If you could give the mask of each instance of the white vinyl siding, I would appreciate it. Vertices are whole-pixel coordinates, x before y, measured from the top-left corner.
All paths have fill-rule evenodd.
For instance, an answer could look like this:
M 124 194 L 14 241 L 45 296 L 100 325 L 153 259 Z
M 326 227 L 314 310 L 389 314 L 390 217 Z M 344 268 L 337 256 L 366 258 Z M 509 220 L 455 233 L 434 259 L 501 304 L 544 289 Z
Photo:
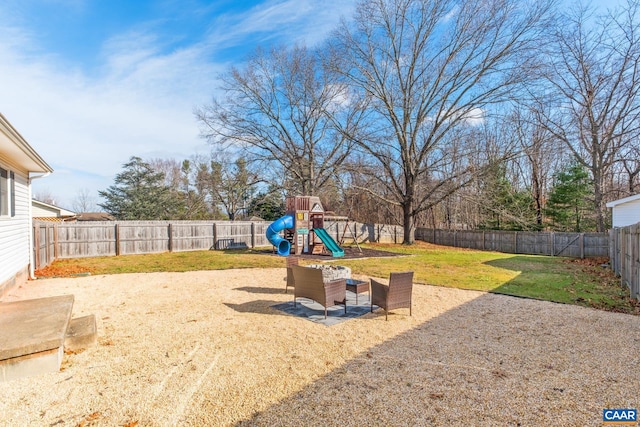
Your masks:
M 619 204 L 613 207 L 612 211 L 612 215 L 613 227 L 623 227 L 635 224 L 640 222 L 640 200 L 636 200 L 623 203 Z
M 0 216 L 0 283 L 13 277 L 19 272 L 24 270 L 29 264 L 30 259 L 29 230 L 31 226 L 31 220 L 29 217 L 29 202 L 28 179 L 27 174 L 23 172 L 13 171 L 15 180 L 14 188 L 15 188 L 14 202 L 15 216 Z M 3 169 L 10 170 L 4 165 L 0 164 Z

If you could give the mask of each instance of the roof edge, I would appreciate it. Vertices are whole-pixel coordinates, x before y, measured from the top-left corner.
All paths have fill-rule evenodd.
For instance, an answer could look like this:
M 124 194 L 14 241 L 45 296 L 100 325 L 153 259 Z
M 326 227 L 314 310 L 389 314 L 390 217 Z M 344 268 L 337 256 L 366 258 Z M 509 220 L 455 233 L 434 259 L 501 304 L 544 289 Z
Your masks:
M 629 196 L 625 198 L 616 200 L 614 201 L 606 203 L 606 207 L 611 208 L 616 206 L 622 204 L 630 202 L 637 200 L 640 200 L 640 194 L 636 194 L 636 195 Z
M 47 172 L 49 173 L 53 172 L 53 168 L 49 165 L 45 161 L 29 144 L 15 128 L 10 123 L 0 112 L 0 128 L 6 132 L 4 132 L 20 149 L 31 160 L 39 166 L 41 167 L 42 171 L 36 171 L 39 172 Z

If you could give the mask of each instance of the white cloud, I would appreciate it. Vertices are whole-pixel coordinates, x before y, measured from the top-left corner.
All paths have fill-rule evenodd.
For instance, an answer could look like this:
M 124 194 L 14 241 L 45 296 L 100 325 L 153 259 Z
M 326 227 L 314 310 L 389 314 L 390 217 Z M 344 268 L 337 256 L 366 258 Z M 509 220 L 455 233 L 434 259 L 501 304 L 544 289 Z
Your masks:
M 464 122 L 471 126 L 479 126 L 485 122 L 485 117 L 484 110 L 480 108 L 473 108 L 464 115 Z
M 296 40 L 324 37 L 324 31 L 336 23 L 339 15 L 331 15 L 325 11 L 333 5 L 308 0 L 302 1 L 289 0 L 284 2 L 269 1 L 225 22 L 221 17 L 215 24 L 215 31 L 206 38 L 176 50 L 168 50 L 150 25 L 143 23 L 126 34 L 116 34 L 104 42 L 94 60 L 103 65 L 95 70 L 85 70 L 78 64 L 41 50 L 32 37 L 29 28 L 19 28 L 0 17 L 0 100 L 0 110 L 36 150 L 56 170 L 51 177 L 36 181 L 36 185 L 46 188 L 66 206 L 70 206 L 79 189 L 103 190 L 113 183 L 113 178 L 132 155 L 144 158 L 175 158 L 179 160 L 209 150 L 198 134 L 198 126 L 192 112 L 194 107 L 209 102 L 217 86 L 215 79 L 228 65 L 210 61 L 218 49 L 232 46 L 240 40 L 244 43 L 255 43 L 249 36 L 256 33 L 273 33 L 278 37 L 288 34 L 296 34 Z M 332 7 L 337 11 L 349 9 L 336 0 Z M 314 25 L 307 25 L 315 15 Z M 282 41 L 292 41 L 287 36 Z
M 260 34 L 258 41 L 277 40 L 291 44 L 296 43 L 312 46 L 323 40 L 337 24 L 341 16 L 350 16 L 354 10 L 355 0 L 329 0 L 322 2 L 311 0 L 270 0 L 259 4 L 244 12 L 236 14 L 226 14 L 220 17 L 212 27 L 209 40 L 222 46 L 232 45 L 249 36 Z
M 214 88 L 210 77 L 218 72 L 214 64 L 205 63 L 197 51 L 186 50 L 165 56 L 160 55 L 149 45 L 147 50 L 125 46 L 110 50 L 107 60 L 106 74 L 99 78 L 89 78 L 77 70 L 65 71 L 52 56 L 25 56 L 17 53 L 18 47 L 0 46 L 0 101 L 0 110 L 55 170 L 54 174 L 62 175 L 58 170 L 71 169 L 80 174 L 89 173 L 104 177 L 103 183 L 95 190 L 106 188 L 129 156 L 185 158 L 207 148 L 198 136 L 198 128 L 192 113 L 193 107 L 208 100 Z M 51 193 L 68 202 L 78 192 L 71 189 L 77 185 L 72 174 L 67 176 L 69 184 L 51 189 Z M 44 180 L 36 185 L 47 185 Z

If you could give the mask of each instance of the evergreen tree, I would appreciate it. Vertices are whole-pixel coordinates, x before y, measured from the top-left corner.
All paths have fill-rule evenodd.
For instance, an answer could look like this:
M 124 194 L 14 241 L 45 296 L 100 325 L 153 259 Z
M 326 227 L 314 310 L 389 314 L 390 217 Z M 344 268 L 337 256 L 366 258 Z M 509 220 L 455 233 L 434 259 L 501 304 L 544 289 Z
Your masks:
M 480 187 L 480 200 L 484 201 L 481 205 L 481 212 L 484 218 L 479 225 L 479 229 L 504 230 L 518 231 L 523 230 L 537 230 L 535 211 L 533 207 L 533 199 L 529 192 L 516 189 L 507 176 L 505 164 L 501 164 L 489 170 L 487 174 L 483 176 Z
M 107 201 L 98 205 L 119 220 L 158 220 L 171 219 L 178 209 L 178 202 L 171 194 L 171 190 L 164 182 L 165 178 L 164 173 L 154 171 L 150 165 L 138 157 L 132 156 L 127 164 L 123 164 L 124 171 L 115 176 L 114 184 L 105 191 L 99 191 L 99 195 Z
M 253 216 L 258 216 L 266 221 L 274 221 L 285 214 L 285 205 L 281 195 L 272 188 L 271 187 L 267 193 L 261 192 L 254 198 L 250 202 L 248 209 L 248 215 Z
M 554 228 L 560 231 L 571 231 L 580 232 L 591 229 L 595 227 L 595 223 L 589 216 L 589 210 L 593 211 L 589 198 L 593 196 L 593 185 L 586 170 L 582 165 L 574 164 L 565 168 L 558 173 L 556 177 L 555 184 L 551 191 L 545 210 L 546 214 L 554 223 Z

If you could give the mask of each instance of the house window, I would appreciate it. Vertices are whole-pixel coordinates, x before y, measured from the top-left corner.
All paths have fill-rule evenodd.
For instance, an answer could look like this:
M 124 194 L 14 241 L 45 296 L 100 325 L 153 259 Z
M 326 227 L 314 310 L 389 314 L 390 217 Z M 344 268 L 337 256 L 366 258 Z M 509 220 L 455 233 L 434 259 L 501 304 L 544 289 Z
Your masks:
M 10 199 L 11 213 L 11 217 L 15 217 L 16 213 L 16 207 L 15 198 L 16 194 L 15 187 L 15 176 L 14 172 L 10 172 L 9 176 L 10 180 Z
M 15 174 L 0 167 L 0 216 L 9 216 L 14 217 L 16 212 L 15 209 Z

